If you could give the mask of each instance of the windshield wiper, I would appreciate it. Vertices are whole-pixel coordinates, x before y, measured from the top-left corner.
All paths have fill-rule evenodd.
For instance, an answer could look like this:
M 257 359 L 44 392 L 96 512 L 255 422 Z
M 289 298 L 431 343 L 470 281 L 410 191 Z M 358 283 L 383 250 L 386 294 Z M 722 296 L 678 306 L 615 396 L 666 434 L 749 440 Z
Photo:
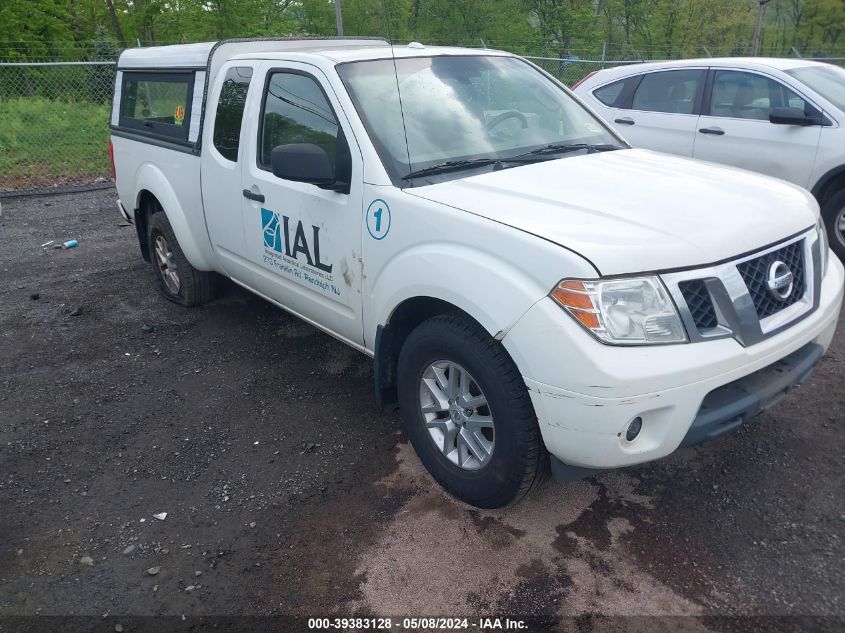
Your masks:
M 556 154 L 562 154 L 576 151 L 585 150 L 588 154 L 592 153 L 622 149 L 622 146 L 611 144 L 564 143 L 553 143 L 512 157 L 500 159 L 503 162 L 527 160 L 531 160 L 541 156 Z
M 479 167 L 513 162 L 516 163 L 542 160 L 544 156 L 567 153 L 582 150 L 592 153 L 622 149 L 622 146 L 610 144 L 560 143 L 555 143 L 510 157 L 465 159 L 445 161 L 426 168 L 412 171 L 401 178 L 407 180 L 420 177 L 459 171 Z
M 479 158 L 475 159 L 452 160 L 436 164 L 432 166 L 411 172 L 402 177 L 403 181 L 419 177 L 457 171 L 494 164 L 501 162 L 500 159 L 490 158 Z

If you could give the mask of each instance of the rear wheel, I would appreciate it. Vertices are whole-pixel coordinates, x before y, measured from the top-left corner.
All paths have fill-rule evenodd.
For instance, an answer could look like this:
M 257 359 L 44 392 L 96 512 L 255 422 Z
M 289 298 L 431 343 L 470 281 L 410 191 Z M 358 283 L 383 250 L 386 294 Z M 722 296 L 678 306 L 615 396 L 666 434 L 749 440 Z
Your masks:
M 148 239 L 152 263 L 159 291 L 166 299 L 187 307 L 199 305 L 213 299 L 216 292 L 216 281 L 214 273 L 196 270 L 187 260 L 176 238 L 166 214 L 160 210 L 150 216 Z
M 421 324 L 409 336 L 401 350 L 398 368 L 398 383 L 400 406 L 406 433 L 422 462 L 440 485 L 449 493 L 467 503 L 481 508 L 497 508 L 518 500 L 542 480 L 548 466 L 548 460 L 533 407 L 522 377 L 503 347 L 471 319 L 457 314 L 435 317 Z
M 822 210 L 823 219 L 827 230 L 830 246 L 840 259 L 845 261 L 845 190 L 839 192 L 827 201 Z

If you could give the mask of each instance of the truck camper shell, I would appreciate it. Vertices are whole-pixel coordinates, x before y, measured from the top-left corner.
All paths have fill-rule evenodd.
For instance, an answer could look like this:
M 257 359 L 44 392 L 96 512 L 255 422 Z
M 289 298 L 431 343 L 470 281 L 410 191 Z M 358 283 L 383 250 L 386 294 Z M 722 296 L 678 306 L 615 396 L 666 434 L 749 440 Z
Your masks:
M 236 39 L 186 44 L 124 49 L 118 60 L 110 123 L 112 134 L 160 144 L 199 155 L 205 106 L 205 97 L 221 66 L 235 55 L 288 52 L 304 52 L 369 47 L 389 47 L 391 43 L 381 38 L 320 37 L 316 38 L 266 38 Z M 185 89 L 185 102 L 179 116 L 174 112 L 173 121 L 141 121 L 132 117 L 124 101 L 128 94 L 135 92 L 139 81 L 169 84 Z

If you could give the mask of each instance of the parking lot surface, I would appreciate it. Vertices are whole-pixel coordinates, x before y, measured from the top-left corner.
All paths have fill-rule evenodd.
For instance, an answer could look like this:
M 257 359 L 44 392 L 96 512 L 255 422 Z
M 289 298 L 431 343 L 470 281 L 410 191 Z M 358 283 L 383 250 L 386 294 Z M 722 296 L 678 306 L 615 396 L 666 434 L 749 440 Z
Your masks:
M 845 613 L 843 468 L 845 408 L 845 326 L 808 382 L 776 407 L 736 433 L 661 461 L 561 486 L 549 482 L 526 501 L 501 511 L 476 511 L 446 497 L 425 473 L 403 436 L 398 416 L 374 407 L 371 360 L 228 282 L 217 301 L 198 309 L 183 309 L 158 297 L 150 270 L 141 260 L 132 226 L 120 226 L 113 189 L 72 195 L 4 200 L 0 220 L 0 616 L 27 615 L 412 615 L 540 615 L 551 621 L 607 615 L 804 615 L 837 617 Z M 78 247 L 61 251 L 43 243 L 79 239 Z M 692 630 L 707 630 L 713 623 L 698 618 Z

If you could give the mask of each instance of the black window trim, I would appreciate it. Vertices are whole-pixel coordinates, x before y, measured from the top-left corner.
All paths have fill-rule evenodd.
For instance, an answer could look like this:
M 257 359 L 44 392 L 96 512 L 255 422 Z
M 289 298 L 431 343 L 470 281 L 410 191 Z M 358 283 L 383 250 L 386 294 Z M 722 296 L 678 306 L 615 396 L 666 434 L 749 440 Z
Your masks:
M 715 80 L 715 76 L 718 71 L 735 72 L 757 75 L 774 82 L 797 95 L 818 112 L 821 119 L 820 127 L 830 127 L 834 124 L 825 113 L 824 109 L 818 106 L 813 99 L 809 98 L 802 92 L 792 86 L 786 84 L 781 80 L 774 76 L 764 72 L 752 69 L 729 67 L 722 67 L 716 66 L 710 68 L 708 74 L 706 89 L 703 96 L 701 111 L 701 116 L 705 116 L 718 119 L 729 119 L 739 121 L 756 121 L 764 123 L 770 123 L 765 119 L 751 119 L 732 117 L 723 117 L 710 114 L 710 110 L 712 103 L 712 90 Z
M 249 91 L 253 85 L 253 79 L 256 73 L 256 68 L 248 63 L 240 63 L 244 60 L 236 60 L 229 66 L 224 66 L 217 72 L 224 73 L 220 93 L 216 95 L 215 114 L 215 120 L 212 125 L 211 134 L 211 146 L 220 157 L 230 163 L 239 164 L 241 157 L 241 144 L 240 139 L 244 132 L 244 127 L 243 123 L 247 116 L 247 104 L 249 96 Z M 241 118 L 241 123 L 237 153 L 237 158 L 233 161 L 221 153 L 214 140 L 217 127 L 217 117 L 219 110 L 220 97 L 228 74 L 232 69 L 247 69 L 251 72 L 247 84 L 247 93 Z
M 630 111 L 634 95 L 643 79 L 644 74 L 639 74 L 634 76 L 630 76 L 624 79 L 625 83 L 622 92 L 617 100 L 619 104 L 618 109 L 626 109 Z
M 306 77 L 314 81 L 322 93 L 334 117 L 338 127 L 338 135 L 337 140 L 346 144 L 351 156 L 351 148 L 336 110 L 324 86 L 317 76 L 311 72 L 289 67 L 273 67 L 266 70 L 261 97 L 261 105 L 259 115 L 259 121 L 255 152 L 256 167 L 264 172 L 273 172 L 269 165 L 262 165 L 261 156 L 264 119 L 267 97 L 269 93 L 269 85 L 272 75 L 279 73 L 293 74 Z
M 180 68 L 170 69 L 149 69 L 123 70 L 122 80 L 120 88 L 120 110 L 118 114 L 118 125 L 110 127 L 114 131 L 121 131 L 131 133 L 140 137 L 148 137 L 190 148 L 194 146 L 188 139 L 192 113 L 196 75 L 196 69 Z M 152 122 L 145 123 L 140 120 L 124 116 L 123 111 L 127 81 L 131 80 L 140 81 L 160 81 L 178 83 L 177 76 L 181 78 L 187 78 L 187 89 L 184 122 L 182 126 L 178 126 Z M 170 133 L 170 128 L 176 128 L 183 133 L 179 135 Z

